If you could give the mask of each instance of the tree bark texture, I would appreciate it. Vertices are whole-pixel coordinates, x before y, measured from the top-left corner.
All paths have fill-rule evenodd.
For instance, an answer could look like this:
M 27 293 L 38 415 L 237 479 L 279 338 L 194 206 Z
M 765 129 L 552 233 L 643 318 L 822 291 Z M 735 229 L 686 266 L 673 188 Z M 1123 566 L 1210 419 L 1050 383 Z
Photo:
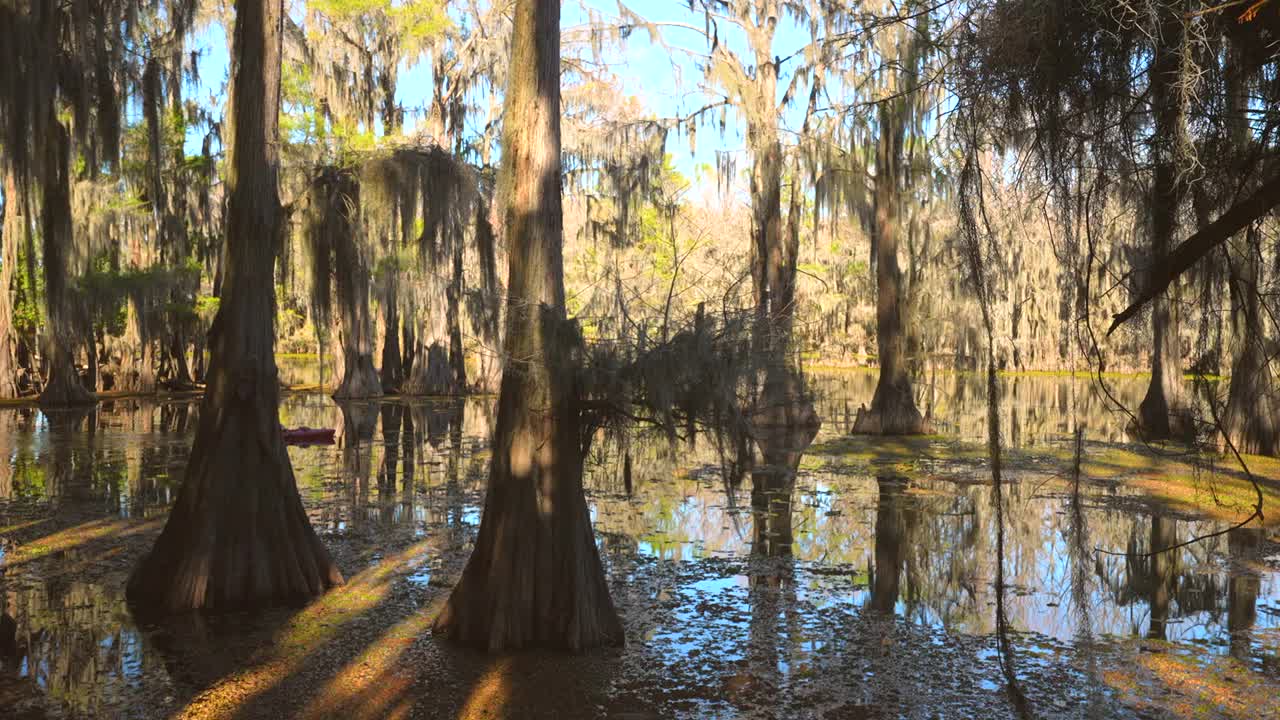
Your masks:
M 0 226 L 0 398 L 7 399 L 17 398 L 20 393 L 18 381 L 17 341 L 13 319 L 13 279 L 18 257 L 18 239 L 25 231 L 24 226 L 26 219 L 21 212 L 17 179 L 12 170 L 7 164 L 0 162 L 3 166 L 4 186 L 3 222 Z
M 274 265 L 282 235 L 282 213 L 278 193 L 278 122 L 283 0 L 239 0 L 236 5 L 231 95 L 234 121 L 228 182 L 226 268 L 221 305 L 210 332 L 210 357 L 207 388 L 182 488 L 162 535 L 131 576 L 127 595 L 136 608 L 163 613 L 200 609 L 232 609 L 303 603 L 343 580 L 313 529 L 303 509 L 278 420 L 279 383 L 274 357 Z
M 504 349 L 508 359 L 502 380 L 487 496 L 476 546 L 459 582 L 434 625 L 435 631 L 457 642 L 494 651 L 538 646 L 576 650 L 623 642 L 622 627 L 610 597 L 582 488 L 583 450 L 575 384 L 575 355 L 581 341 L 576 329 L 566 320 L 563 276 L 560 141 L 560 0 L 518 0 L 515 8 L 503 158 L 503 181 L 510 184 L 505 224 L 511 253 L 508 310 Z

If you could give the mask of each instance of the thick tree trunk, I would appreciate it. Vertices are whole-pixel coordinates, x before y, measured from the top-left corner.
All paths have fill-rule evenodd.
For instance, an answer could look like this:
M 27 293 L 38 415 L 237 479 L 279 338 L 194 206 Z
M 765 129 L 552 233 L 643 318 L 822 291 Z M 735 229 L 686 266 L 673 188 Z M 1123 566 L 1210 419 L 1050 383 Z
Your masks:
M 1151 267 L 1165 267 L 1178 227 L 1178 217 L 1186 189 L 1181 159 L 1187 146 L 1185 104 L 1179 89 L 1182 46 L 1186 30 L 1184 18 L 1175 9 L 1166 9 L 1153 61 L 1148 74 L 1154 113 L 1152 152 L 1154 167 L 1151 203 Z M 1141 433 L 1149 439 L 1188 439 L 1194 432 L 1182 377 L 1178 287 L 1174 285 L 1152 302 L 1153 343 L 1151 381 L 1138 413 Z
M 426 395 L 439 396 L 456 394 L 460 390 L 454 386 L 449 353 L 450 341 L 447 291 L 443 279 L 434 274 L 425 280 L 431 290 L 431 299 L 426 312 L 426 321 L 421 334 L 417 336 L 412 365 L 401 387 L 401 392 L 407 395 Z
M 10 399 L 19 397 L 17 347 L 17 341 L 13 324 L 13 284 L 14 272 L 18 259 L 18 239 L 24 232 L 25 219 L 20 212 L 19 190 L 16 177 L 7 163 L 3 163 L 4 187 L 3 222 L 0 226 L 0 398 Z
M 204 608 L 228 609 L 302 603 L 343 580 L 311 526 L 302 505 L 278 420 L 279 382 L 274 357 L 274 267 L 283 228 L 278 192 L 278 120 L 283 0 L 239 0 L 236 10 L 231 95 L 234 112 L 228 185 L 227 262 L 221 304 L 210 334 L 211 354 L 207 388 L 183 485 L 162 535 L 129 579 L 128 598 L 140 609 L 167 613 Z
M 144 297 L 136 296 L 129 298 L 126 325 L 126 333 L 123 339 L 119 370 L 115 379 L 114 390 L 132 393 L 153 394 L 157 388 L 155 371 L 153 343 L 147 317 Z
M 576 650 L 623 641 L 622 627 L 610 598 L 582 487 L 583 451 L 573 367 L 578 331 L 566 320 L 563 276 L 560 144 L 560 0 L 518 0 L 515 8 L 503 158 L 503 182 L 510 183 L 505 225 L 511 253 L 507 330 L 504 345 L 507 357 L 520 359 L 506 365 L 501 388 L 487 496 L 477 544 L 457 586 L 435 622 L 435 631 L 460 643 L 494 651 L 537 646 Z
M 48 124 L 51 135 L 47 140 L 42 177 L 43 191 L 42 213 L 43 259 L 47 316 L 49 327 L 46 349 L 49 372 L 45 387 L 39 398 L 40 405 L 53 407 L 92 404 L 97 398 L 84 386 L 75 366 L 74 349 L 78 344 L 76 323 L 79 315 L 70 282 L 69 254 L 73 246 L 69 180 L 70 165 L 70 142 L 67 129 L 54 118 Z
M 776 124 L 763 123 L 754 128 L 755 145 L 751 181 L 751 194 L 753 225 L 753 286 L 756 303 L 755 349 L 765 363 L 772 362 L 776 355 L 786 352 L 789 339 L 791 308 L 789 274 L 794 274 L 794 267 L 789 267 L 783 242 L 781 207 L 781 146 L 778 140 Z
M 777 102 L 778 64 L 772 48 L 779 7 L 775 0 L 766 0 L 759 9 L 760 20 L 750 38 L 750 47 L 755 63 L 754 72 L 748 72 L 740 59 L 719 46 L 712 48 L 712 62 L 719 64 L 730 74 L 742 74 L 738 81 L 750 84 L 743 88 L 743 109 L 747 116 L 749 149 L 752 155 L 750 186 L 752 225 L 751 269 L 755 307 L 752 349 L 758 363 L 767 366 L 782 363 L 790 341 L 791 290 L 794 280 L 794 263 L 788 263 L 783 234 L 781 207 L 782 151 L 779 136 L 778 115 L 773 108 Z
M 928 431 L 927 424 L 916 406 L 906 364 L 903 315 L 902 278 L 898 262 L 898 243 L 900 191 L 898 179 L 905 130 L 899 100 L 882 104 L 880 111 L 880 134 L 877 146 L 875 191 L 875 238 L 877 297 L 877 340 L 879 359 L 879 378 L 870 410 L 860 409 L 854 427 L 854 433 L 893 435 L 921 434 Z

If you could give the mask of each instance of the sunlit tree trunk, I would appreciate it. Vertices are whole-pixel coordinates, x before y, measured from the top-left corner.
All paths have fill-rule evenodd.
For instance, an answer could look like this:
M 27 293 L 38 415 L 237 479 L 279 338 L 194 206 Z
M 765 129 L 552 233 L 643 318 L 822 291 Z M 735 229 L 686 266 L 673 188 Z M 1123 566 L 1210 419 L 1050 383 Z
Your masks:
M 1178 228 L 1178 216 L 1186 190 L 1182 157 L 1187 151 L 1186 107 L 1178 84 L 1182 78 L 1181 63 L 1186 21 L 1176 9 L 1165 8 L 1154 56 L 1148 74 L 1154 117 L 1151 154 L 1155 166 L 1151 200 L 1151 268 L 1161 267 L 1172 248 Z M 1142 431 L 1148 439 L 1186 438 L 1193 430 L 1182 375 L 1178 287 L 1176 282 L 1151 303 L 1153 336 L 1151 381 L 1138 413 Z
M 451 261 L 451 279 L 446 291 L 447 297 L 446 320 L 449 336 L 449 383 L 454 393 L 465 393 L 468 387 L 461 325 L 464 276 L 463 253 L 463 243 L 460 238 L 454 245 Z
M 301 502 L 278 420 L 279 382 L 274 356 L 274 271 L 283 222 L 278 192 L 278 128 L 283 0 L 241 0 L 236 4 L 231 99 L 234 123 L 230 145 L 225 276 L 220 307 L 210 333 L 208 383 L 183 484 L 162 535 L 131 576 L 127 593 L 134 606 L 159 613 L 203 608 L 247 608 L 304 602 L 343 580 L 311 526 Z
M 17 341 L 13 321 L 13 281 L 15 268 L 18 261 L 18 239 L 25 231 L 23 226 L 26 220 L 21 213 L 17 179 L 9 165 L 0 160 L 4 175 L 4 190 L 3 222 L 0 226 L 0 398 L 11 399 L 19 396 L 18 381 Z
M 560 0 L 518 0 L 515 6 L 501 181 L 508 184 L 505 225 L 511 256 L 505 355 L 513 360 L 504 367 L 486 501 L 475 549 L 434 630 L 460 643 L 494 651 L 537 646 L 576 650 L 623 641 L 622 627 L 611 600 L 582 488 L 583 456 L 580 417 L 574 378 L 575 347 L 581 341 L 576 328 L 566 319 L 563 275 L 560 143 Z
M 899 207 L 901 190 L 899 178 L 905 129 L 902 114 L 904 100 L 884 102 L 880 107 L 874 194 L 875 216 L 874 233 L 877 293 L 877 341 L 879 361 L 879 378 L 869 411 L 859 411 L 854 433 L 895 435 L 918 434 L 927 431 L 926 424 L 915 404 L 905 356 L 902 275 L 898 262 Z
M 781 149 L 776 126 L 765 123 L 754 127 L 754 157 L 751 176 L 752 230 L 753 242 L 752 271 L 756 308 L 756 348 L 767 357 L 777 352 L 785 352 L 790 322 L 789 283 L 785 282 L 788 270 L 783 243 L 781 208 Z M 770 64 L 760 72 L 773 77 L 772 85 L 776 92 L 776 73 Z

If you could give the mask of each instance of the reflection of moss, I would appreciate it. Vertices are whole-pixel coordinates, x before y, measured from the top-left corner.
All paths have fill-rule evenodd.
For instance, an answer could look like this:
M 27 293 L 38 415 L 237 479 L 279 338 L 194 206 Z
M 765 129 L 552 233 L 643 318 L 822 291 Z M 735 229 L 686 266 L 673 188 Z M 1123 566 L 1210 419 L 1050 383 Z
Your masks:
M 1120 484 L 1143 492 L 1149 498 L 1185 511 L 1224 521 L 1237 521 L 1252 512 L 1257 498 L 1253 485 L 1237 464 L 1224 458 L 1207 458 L 1190 454 L 1183 456 L 1159 456 L 1139 446 L 1127 446 L 1087 444 L 1081 468 L 1084 479 Z M 938 436 L 888 437 L 854 435 L 836 438 L 813 446 L 802 467 L 810 471 L 826 468 L 842 472 L 887 473 L 910 475 L 922 473 L 962 481 L 988 481 L 988 450 L 985 444 Z M 1004 459 L 1007 472 L 1069 477 L 1074 461 L 1074 447 L 1066 443 L 1006 449 Z M 1248 456 L 1246 461 L 1262 490 L 1268 525 L 1280 524 L 1280 504 L 1280 459 Z

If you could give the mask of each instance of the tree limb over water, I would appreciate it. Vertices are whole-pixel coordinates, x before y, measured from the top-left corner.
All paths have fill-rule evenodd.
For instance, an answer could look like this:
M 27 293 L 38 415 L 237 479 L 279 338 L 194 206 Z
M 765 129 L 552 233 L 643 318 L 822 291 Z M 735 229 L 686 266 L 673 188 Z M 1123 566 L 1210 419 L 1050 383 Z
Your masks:
M 1115 315 L 1107 334 L 1111 335 L 1118 327 L 1135 316 L 1145 305 L 1162 294 L 1174 281 L 1213 250 L 1227 241 L 1237 233 L 1268 213 L 1280 203 L 1280 175 L 1276 175 L 1248 198 L 1237 203 L 1212 222 L 1178 245 L 1170 254 L 1166 263 L 1155 268 L 1150 282 L 1137 300 Z

